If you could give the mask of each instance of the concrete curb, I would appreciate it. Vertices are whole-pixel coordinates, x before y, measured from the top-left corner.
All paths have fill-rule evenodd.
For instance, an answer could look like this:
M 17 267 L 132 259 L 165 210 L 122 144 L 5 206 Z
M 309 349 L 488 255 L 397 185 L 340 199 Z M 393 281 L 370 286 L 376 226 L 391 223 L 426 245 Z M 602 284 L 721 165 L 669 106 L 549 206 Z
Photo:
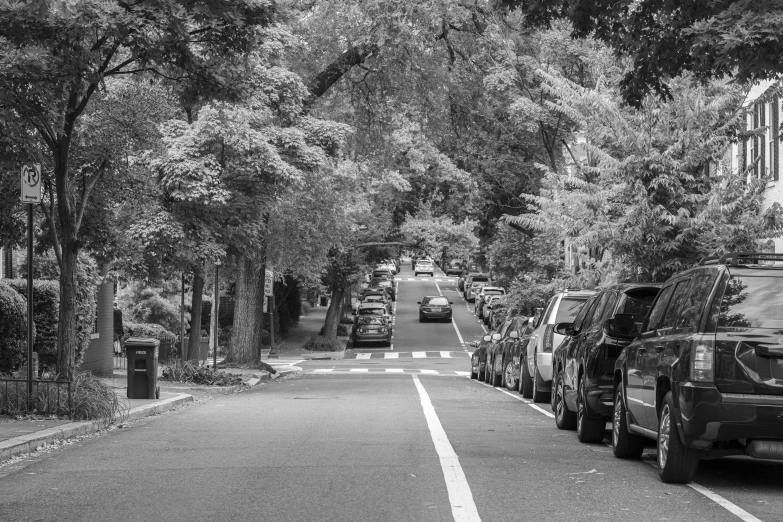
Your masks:
M 303 372 L 303 369 L 295 366 L 289 366 L 291 367 L 279 368 L 276 374 L 269 375 L 272 380 L 277 380 L 290 375 L 299 374 Z
M 0 442 L 0 463 L 16 455 L 33 452 L 41 445 L 97 432 L 105 427 L 105 422 L 98 420 L 74 422 L 13 438 Z M 187 394 L 180 394 L 174 397 L 131 409 L 126 416 L 116 415 L 113 422 L 136 420 L 171 410 L 194 401 L 194 396 Z
M 345 347 L 342 351 L 336 352 L 315 352 L 303 353 L 301 357 L 306 360 L 326 360 L 330 359 L 335 360 L 342 360 L 345 355 Z

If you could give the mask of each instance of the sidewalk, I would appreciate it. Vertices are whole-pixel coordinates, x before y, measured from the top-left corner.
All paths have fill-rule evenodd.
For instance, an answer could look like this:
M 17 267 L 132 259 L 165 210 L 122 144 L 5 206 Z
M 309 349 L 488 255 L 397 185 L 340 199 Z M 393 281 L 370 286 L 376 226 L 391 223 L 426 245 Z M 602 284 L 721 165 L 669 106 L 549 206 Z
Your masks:
M 277 352 L 280 359 L 302 359 L 304 355 L 313 353 L 304 349 L 304 345 L 309 338 L 318 335 L 324 324 L 328 307 L 322 306 L 315 306 L 308 315 L 302 315 L 298 325 L 294 327 L 277 347 Z M 262 351 L 262 359 L 268 363 L 276 360 L 268 358 L 269 350 Z M 348 337 L 338 337 L 339 341 L 347 342 Z M 350 330 L 350 325 L 346 325 Z

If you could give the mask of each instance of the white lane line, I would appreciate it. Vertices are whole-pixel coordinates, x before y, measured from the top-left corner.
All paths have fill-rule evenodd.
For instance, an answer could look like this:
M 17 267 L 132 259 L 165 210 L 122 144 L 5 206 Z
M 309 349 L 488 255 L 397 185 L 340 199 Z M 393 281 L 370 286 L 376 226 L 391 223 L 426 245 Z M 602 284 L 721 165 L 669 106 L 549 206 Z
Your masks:
M 365 368 L 352 368 L 348 370 L 351 372 L 368 372 L 369 369 Z
M 412 378 L 419 394 L 422 407 L 433 442 L 439 457 L 449 497 L 453 517 L 456 522 L 469 522 L 481 520 L 477 511 L 470 488 L 463 471 L 459 463 L 459 459 L 452 446 L 439 420 L 428 395 L 417 376 L 413 374 Z
M 386 373 L 404 373 L 404 369 L 396 369 L 388 368 L 384 371 L 386 371 Z
M 457 326 L 456 321 L 452 320 L 451 324 L 452 324 L 454 328 L 459 340 L 461 344 L 464 344 L 465 343 L 463 338 Z
M 313 372 L 316 373 L 327 372 L 331 372 L 335 369 L 315 369 L 311 371 Z
M 356 359 L 370 359 L 372 354 L 370 353 L 357 353 L 356 355 Z
M 457 371 L 459 370 L 453 372 L 458 376 L 467 376 L 471 373 L 467 371 Z
M 533 402 L 518 396 L 508 391 L 501 388 L 495 387 L 486 383 L 480 382 L 482 384 L 488 387 L 493 388 L 516 399 L 521 401 L 540 412 L 551 418 L 555 418 L 554 414 L 543 409 Z
M 437 374 L 438 372 L 438 370 L 426 369 L 420 369 L 419 372 L 423 374 Z
M 443 294 L 439 285 L 438 284 L 438 280 L 434 280 L 437 282 L 435 282 L 437 290 L 440 296 L 444 295 Z
M 686 485 L 705 496 L 742 520 L 746 522 L 762 522 L 761 520 L 721 496 L 702 486 L 696 483 L 690 483 Z

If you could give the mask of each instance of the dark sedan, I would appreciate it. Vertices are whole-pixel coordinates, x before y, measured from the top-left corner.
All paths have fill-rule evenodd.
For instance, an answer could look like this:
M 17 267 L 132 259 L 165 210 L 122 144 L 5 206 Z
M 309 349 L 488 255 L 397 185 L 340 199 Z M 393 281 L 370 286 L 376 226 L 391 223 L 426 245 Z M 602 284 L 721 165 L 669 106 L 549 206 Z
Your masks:
M 422 300 L 417 303 L 420 305 L 419 314 L 419 321 L 422 322 L 429 320 L 435 319 L 439 320 L 452 321 L 452 302 L 448 300 L 448 298 L 440 296 L 425 296 Z
M 352 341 L 355 346 L 364 343 L 381 343 L 387 346 L 391 346 L 392 328 L 387 316 L 373 315 L 362 315 L 357 317 L 357 321 L 354 328 Z

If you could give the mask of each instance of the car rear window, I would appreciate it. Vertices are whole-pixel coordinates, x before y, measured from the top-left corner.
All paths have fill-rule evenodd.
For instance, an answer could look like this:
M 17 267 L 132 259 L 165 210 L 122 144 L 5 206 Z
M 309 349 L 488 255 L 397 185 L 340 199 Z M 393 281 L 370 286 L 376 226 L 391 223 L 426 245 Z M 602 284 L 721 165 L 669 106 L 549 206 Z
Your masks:
M 783 329 L 783 278 L 769 277 L 739 276 L 733 275 L 727 283 L 721 303 L 718 320 L 718 326 L 726 328 L 760 328 Z
M 379 307 L 380 308 L 363 308 L 359 310 L 359 315 L 384 315 L 385 313 L 384 309 Z
M 377 316 L 365 316 L 359 318 L 359 324 L 366 325 L 370 324 L 381 325 L 385 324 L 383 317 Z
M 554 323 L 567 322 L 573 322 L 573 320 L 581 308 L 588 299 L 582 299 L 566 298 L 568 297 L 562 299 L 558 307 Z
M 425 298 L 422 304 L 426 304 L 438 306 L 445 306 L 449 304 L 448 299 L 444 297 L 433 297 L 429 298 Z
M 488 277 L 480 276 L 474 276 L 472 279 L 473 282 L 488 282 L 489 280 L 489 278 Z

